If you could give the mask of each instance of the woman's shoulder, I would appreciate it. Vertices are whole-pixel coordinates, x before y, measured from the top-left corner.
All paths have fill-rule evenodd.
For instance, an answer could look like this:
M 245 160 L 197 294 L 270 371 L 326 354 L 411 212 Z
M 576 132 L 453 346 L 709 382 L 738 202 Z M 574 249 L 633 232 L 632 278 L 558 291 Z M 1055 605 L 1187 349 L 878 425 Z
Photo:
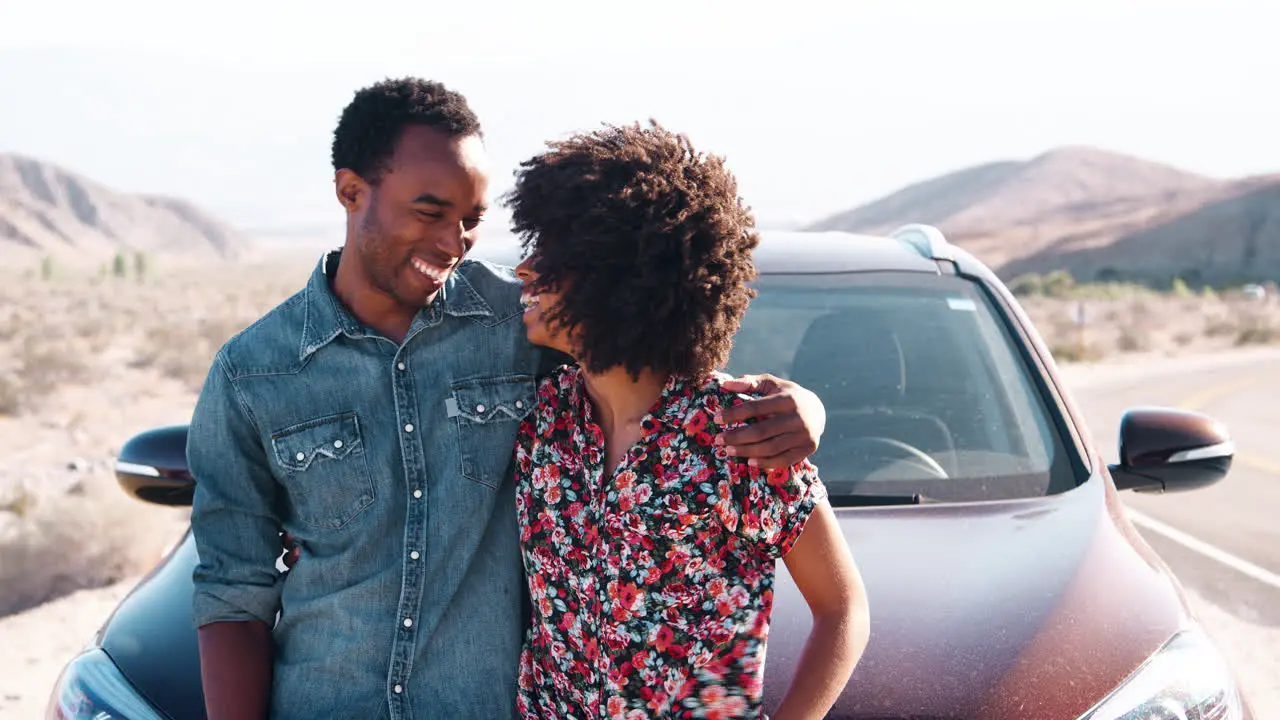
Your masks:
M 723 387 L 724 382 L 732 379 L 730 375 L 720 372 L 713 372 L 699 378 L 686 378 L 683 384 L 686 391 L 681 401 L 672 409 L 677 417 L 670 417 L 676 424 L 684 427 L 687 432 L 692 432 L 704 440 L 709 440 L 711 435 L 726 429 L 731 429 L 740 425 L 721 426 L 716 419 L 720 411 L 738 405 L 754 396 L 729 390 Z

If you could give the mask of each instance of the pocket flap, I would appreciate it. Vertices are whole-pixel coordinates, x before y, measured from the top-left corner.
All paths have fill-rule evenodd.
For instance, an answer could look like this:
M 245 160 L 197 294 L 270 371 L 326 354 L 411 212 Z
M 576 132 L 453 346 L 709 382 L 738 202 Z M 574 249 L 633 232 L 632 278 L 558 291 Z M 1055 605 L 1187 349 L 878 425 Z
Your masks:
M 532 376 L 521 375 L 499 378 L 484 378 L 454 382 L 452 386 L 452 395 L 446 405 L 450 417 L 459 417 L 470 422 L 481 423 L 521 420 L 526 416 L 534 404 L 536 382 Z
M 277 461 L 283 466 L 294 471 L 304 470 L 320 456 L 337 460 L 344 458 L 361 446 L 361 437 L 356 413 L 349 412 L 315 419 L 289 427 L 273 434 L 272 441 Z

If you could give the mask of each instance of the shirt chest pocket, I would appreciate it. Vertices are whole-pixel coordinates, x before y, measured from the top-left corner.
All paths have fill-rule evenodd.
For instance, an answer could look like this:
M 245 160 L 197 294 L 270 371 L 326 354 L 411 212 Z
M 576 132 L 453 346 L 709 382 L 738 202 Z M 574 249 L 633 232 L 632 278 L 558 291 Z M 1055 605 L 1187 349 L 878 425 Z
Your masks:
M 448 414 L 453 418 L 459 447 L 460 471 L 465 478 L 491 488 L 500 486 L 514 458 L 515 439 L 520 423 L 531 410 L 535 399 L 536 380 L 532 375 L 517 375 L 455 381 L 451 387 L 452 392 L 446 403 Z
M 273 433 L 272 443 L 275 459 L 282 472 L 281 481 L 285 488 L 292 517 L 306 526 L 321 529 L 339 529 L 346 525 L 374 502 L 375 494 L 366 459 L 365 449 L 357 414 L 349 412 L 309 420 Z

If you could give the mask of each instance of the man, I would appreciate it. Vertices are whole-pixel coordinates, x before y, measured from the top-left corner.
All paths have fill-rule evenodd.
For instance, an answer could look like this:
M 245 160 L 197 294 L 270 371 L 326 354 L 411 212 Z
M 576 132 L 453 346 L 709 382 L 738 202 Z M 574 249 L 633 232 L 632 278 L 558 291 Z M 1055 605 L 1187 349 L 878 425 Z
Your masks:
M 194 608 L 210 720 L 270 717 L 417 718 L 513 718 L 518 658 L 526 615 L 511 470 L 516 429 L 533 403 L 537 376 L 564 361 L 527 343 L 519 298 L 522 287 L 510 269 L 465 259 L 484 215 L 489 184 L 480 125 L 462 96 L 434 82 L 400 78 L 359 90 L 338 121 L 333 143 L 336 194 L 347 214 L 345 247 L 324 256 L 305 288 L 226 343 L 216 356 L 192 419 L 188 458 L 197 486 L 191 521 L 199 552 Z M 770 468 L 793 464 L 814 450 L 825 415 L 813 393 L 767 377 L 740 386 L 770 395 L 726 414 L 725 423 L 758 417 L 752 426 L 723 438 L 735 453 Z M 286 578 L 275 570 L 281 528 L 297 541 L 299 558 Z

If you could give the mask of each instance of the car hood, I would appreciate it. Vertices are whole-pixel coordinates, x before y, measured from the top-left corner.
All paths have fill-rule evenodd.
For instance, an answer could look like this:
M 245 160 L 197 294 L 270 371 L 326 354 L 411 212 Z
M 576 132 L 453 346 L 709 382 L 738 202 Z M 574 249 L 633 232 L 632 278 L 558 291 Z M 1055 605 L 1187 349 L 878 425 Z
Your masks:
M 1074 720 L 1111 690 L 1186 622 L 1190 614 L 1168 570 L 1127 522 L 1111 485 L 1098 477 L 1062 495 L 1021 501 L 837 510 L 840 521 L 868 589 L 872 625 L 870 643 L 830 719 L 936 720 L 956 718 Z M 191 571 L 197 559 L 189 533 L 168 558 L 140 583 L 104 626 L 100 642 L 135 688 L 173 718 L 204 718 L 196 634 L 190 619 Z M 810 627 L 810 612 L 780 562 L 766 663 L 765 696 L 773 707 L 785 693 Z
M 198 649 L 198 637 L 191 617 L 191 599 L 193 592 L 192 571 L 198 560 L 193 537 L 188 531 L 168 557 L 153 569 L 130 593 L 104 625 L 98 642 L 133 687 L 154 706 L 176 720 L 201 720 L 205 717 Z
M 871 621 L 871 641 L 830 718 L 913 718 L 917 720 L 957 718 L 1073 720 L 1105 696 L 1187 621 L 1189 613 L 1172 576 L 1124 517 L 1112 486 L 1098 476 L 1068 493 L 1031 500 L 836 510 L 868 590 Z M 765 693 L 774 708 L 789 684 L 811 624 L 809 610 L 781 562 L 767 651 Z

